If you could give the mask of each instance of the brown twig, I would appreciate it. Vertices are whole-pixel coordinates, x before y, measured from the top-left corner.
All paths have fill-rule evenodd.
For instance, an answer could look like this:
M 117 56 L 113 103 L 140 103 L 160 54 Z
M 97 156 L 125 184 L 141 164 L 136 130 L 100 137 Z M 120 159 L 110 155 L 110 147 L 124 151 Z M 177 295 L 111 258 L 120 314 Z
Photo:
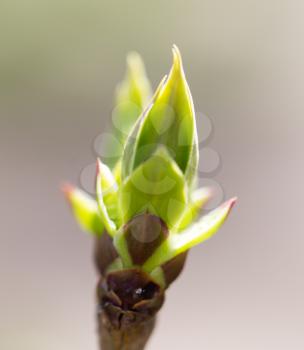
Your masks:
M 98 320 L 99 324 L 100 350 L 143 350 L 153 330 L 155 323 L 155 317 L 154 317 L 140 324 L 134 325 L 124 329 L 116 329 L 111 323 L 105 314 L 101 313 Z

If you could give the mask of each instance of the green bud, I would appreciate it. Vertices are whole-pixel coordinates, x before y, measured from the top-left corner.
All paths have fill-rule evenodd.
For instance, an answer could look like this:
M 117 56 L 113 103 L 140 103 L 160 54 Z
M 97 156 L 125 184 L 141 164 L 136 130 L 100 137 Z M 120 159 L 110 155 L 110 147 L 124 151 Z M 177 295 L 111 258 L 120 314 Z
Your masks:
M 236 199 L 230 200 L 195 222 L 200 209 L 209 199 L 211 194 L 210 190 L 205 188 L 194 190 L 198 159 L 197 134 L 192 98 L 185 77 L 180 54 L 176 46 L 173 46 L 173 65 L 168 76 L 162 80 L 151 101 L 147 106 L 150 89 L 140 57 L 136 53 L 128 56 L 128 72 L 126 78 L 119 87 L 117 93 L 117 107 L 113 113 L 114 121 L 122 127 L 119 132 L 120 141 L 124 140 L 124 134 L 133 125 L 126 142 L 123 155 L 116 164 L 112 173 L 108 166 L 97 160 L 96 201 L 81 191 L 70 187 L 65 190 L 77 220 L 82 228 L 97 235 L 101 235 L 104 228 L 107 233 L 98 238 L 98 251 L 102 257 L 98 261 L 99 269 L 103 275 L 125 269 L 136 268 L 149 274 L 151 278 L 164 288 L 174 281 L 182 270 L 189 249 L 213 236 L 225 221 Z

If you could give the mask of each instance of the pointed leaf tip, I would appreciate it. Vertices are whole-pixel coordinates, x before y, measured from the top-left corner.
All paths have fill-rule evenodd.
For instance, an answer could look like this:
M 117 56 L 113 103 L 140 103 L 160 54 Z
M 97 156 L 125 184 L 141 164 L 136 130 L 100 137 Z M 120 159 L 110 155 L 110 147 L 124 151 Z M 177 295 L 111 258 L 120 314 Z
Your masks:
M 67 183 L 63 185 L 62 184 L 61 188 L 72 210 L 77 222 L 83 230 L 91 233 L 95 235 L 101 235 L 103 231 L 103 224 L 100 217 L 96 201 L 92 198 L 85 192 L 74 186 L 68 183 Z
M 168 240 L 163 243 L 155 252 L 145 264 L 144 267 L 146 271 L 151 271 L 158 266 L 163 264 L 178 255 L 203 242 L 212 237 L 218 230 L 226 220 L 232 208 L 236 202 L 237 198 L 235 197 L 224 203 L 220 206 L 201 218 L 196 222 L 180 233 L 175 235 L 171 235 Z
M 63 193 L 67 199 L 69 201 L 70 201 L 72 193 L 75 191 L 76 187 L 72 185 L 69 183 L 66 183 L 62 184 L 60 188 Z
M 183 72 L 183 68 L 182 59 L 180 51 L 177 46 L 178 45 L 173 44 L 172 48 L 173 56 L 173 67 L 175 67 L 179 69 Z
M 228 214 L 236 203 L 238 199 L 238 197 L 234 197 L 232 198 L 224 203 L 223 202 L 222 207 L 227 208 L 228 208 Z
M 139 77 L 136 77 L 142 79 L 142 76 L 145 76 L 145 69 L 144 64 L 141 57 L 139 53 L 135 51 L 132 51 L 127 54 L 127 60 L 126 58 L 127 64 L 128 73 L 132 75 L 138 75 L 139 73 Z
M 181 55 L 177 47 L 173 45 L 173 64 L 168 76 L 160 84 L 149 107 L 145 111 L 139 120 L 128 139 L 123 158 L 123 177 L 125 178 L 131 174 L 139 165 L 149 159 L 153 154 L 158 145 L 164 144 L 177 164 L 185 175 L 188 184 L 191 185 L 197 169 L 198 160 L 197 137 L 197 133 L 195 119 L 195 114 L 191 94 L 185 76 L 182 65 Z
M 237 198 L 235 197 L 225 202 L 217 208 L 213 210 L 206 215 L 202 217 L 196 222 L 180 234 L 173 244 L 176 253 L 180 253 L 191 248 L 196 245 L 208 239 L 214 235 L 226 220 L 232 208 L 236 202 Z

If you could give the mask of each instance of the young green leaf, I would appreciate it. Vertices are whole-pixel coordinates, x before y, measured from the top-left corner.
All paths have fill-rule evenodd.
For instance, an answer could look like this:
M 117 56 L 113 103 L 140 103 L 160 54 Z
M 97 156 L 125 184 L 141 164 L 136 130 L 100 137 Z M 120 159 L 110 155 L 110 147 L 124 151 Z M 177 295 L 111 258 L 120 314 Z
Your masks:
M 212 237 L 222 225 L 226 219 L 237 199 L 233 198 L 223 204 L 219 207 L 200 219 L 197 223 L 195 223 L 179 234 L 171 235 L 169 237 L 155 252 L 146 262 L 143 267 L 148 272 L 168 261 L 178 255 L 188 250 L 194 246 Z
M 188 183 L 191 183 L 197 168 L 198 156 L 195 116 L 192 99 L 183 69 L 181 57 L 178 49 L 175 45 L 173 48 L 173 66 L 167 79 L 162 82 L 154 98 L 152 103 L 138 122 L 132 133 L 131 137 L 137 141 L 132 144 L 132 149 L 125 150 L 123 162 L 124 176 L 127 176 L 143 162 L 150 158 L 160 144 L 164 145 L 185 175 Z
M 211 198 L 212 192 L 210 188 L 205 187 L 203 188 L 198 189 L 191 193 L 190 203 L 188 203 L 187 207 L 182 215 L 182 216 L 179 222 L 178 221 L 178 226 L 176 231 L 179 232 L 183 230 L 193 222 L 196 218 L 200 210 L 207 201 Z
M 139 54 L 135 52 L 130 52 L 127 57 L 127 69 L 124 80 L 117 86 L 115 97 L 114 107 L 112 113 L 112 119 L 113 125 L 112 136 L 107 138 L 103 150 L 104 154 L 107 154 L 107 164 L 113 167 L 120 158 L 122 154 L 124 143 L 132 127 L 141 114 L 143 110 L 147 105 L 151 95 L 151 86 L 146 74 L 144 64 Z
M 62 189 L 73 211 L 75 217 L 77 221 L 81 228 L 85 231 L 99 236 L 103 233 L 104 227 L 101 219 L 96 201 L 83 191 L 69 184 L 65 184 Z
M 118 228 L 121 223 L 120 217 L 119 215 L 117 202 L 118 200 L 118 186 L 120 182 L 120 165 L 119 167 L 120 161 L 113 170 L 113 174 L 108 167 L 100 162 L 99 164 L 102 168 L 101 184 L 101 188 L 103 193 L 103 199 L 108 212 L 109 216 L 115 223 Z
M 119 113 L 119 122 L 133 125 L 136 120 L 139 116 L 139 114 L 129 113 L 128 104 L 130 103 L 134 106 L 136 106 L 140 113 L 147 103 L 151 96 L 151 86 L 146 74 L 145 67 L 140 55 L 135 52 L 130 52 L 127 57 L 127 70 L 125 78 L 118 86 L 116 92 L 116 102 L 115 104 L 118 108 L 117 112 Z
M 147 212 L 157 215 L 167 224 L 169 228 L 174 225 L 184 210 L 187 200 L 187 187 L 182 173 L 179 168 L 164 147 L 159 147 L 157 151 L 145 162 L 140 165 L 124 182 L 121 187 L 119 195 L 120 210 L 124 223 L 137 214 Z
M 97 201 L 101 219 L 108 233 L 112 236 L 116 233 L 117 227 L 114 221 L 110 216 L 110 213 L 112 213 L 112 217 L 118 218 L 116 210 L 117 189 L 117 185 L 113 176 L 109 168 L 98 159 L 97 162 L 96 190 Z
M 164 76 L 157 88 L 153 96 L 151 101 L 143 112 L 140 117 L 134 125 L 125 143 L 123 155 L 121 163 L 121 180 L 126 179 L 133 171 L 133 167 L 135 156 L 134 149 L 136 149 L 139 140 L 137 136 L 140 130 L 145 119 L 159 95 L 167 79 L 167 76 Z

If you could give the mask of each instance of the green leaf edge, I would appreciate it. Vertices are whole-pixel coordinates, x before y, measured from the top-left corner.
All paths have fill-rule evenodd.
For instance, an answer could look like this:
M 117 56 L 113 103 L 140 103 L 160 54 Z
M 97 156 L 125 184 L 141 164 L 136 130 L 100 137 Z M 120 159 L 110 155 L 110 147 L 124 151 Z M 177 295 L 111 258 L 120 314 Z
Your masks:
M 107 208 L 104 199 L 104 194 L 105 190 L 102 185 L 104 181 L 103 176 L 112 172 L 110 170 L 104 163 L 102 163 L 100 159 L 97 159 L 97 165 L 96 186 L 96 192 L 97 202 L 101 219 L 109 235 L 113 237 L 117 231 L 117 228 L 115 223 L 109 216 Z
M 101 218 L 96 200 L 95 200 L 84 191 L 68 183 L 62 186 L 62 190 L 71 208 L 75 218 L 81 229 L 96 236 L 101 236 L 104 230 L 104 226 Z
M 148 272 L 163 264 L 178 255 L 201 243 L 210 238 L 215 234 L 225 221 L 229 214 L 237 199 L 236 197 L 235 197 L 222 204 L 221 206 L 215 209 L 205 216 L 202 217 L 198 222 L 193 224 L 189 228 L 177 235 L 170 235 L 168 239 L 164 242 L 144 264 L 143 269 Z M 212 220 L 203 231 L 201 227 L 207 220 Z

